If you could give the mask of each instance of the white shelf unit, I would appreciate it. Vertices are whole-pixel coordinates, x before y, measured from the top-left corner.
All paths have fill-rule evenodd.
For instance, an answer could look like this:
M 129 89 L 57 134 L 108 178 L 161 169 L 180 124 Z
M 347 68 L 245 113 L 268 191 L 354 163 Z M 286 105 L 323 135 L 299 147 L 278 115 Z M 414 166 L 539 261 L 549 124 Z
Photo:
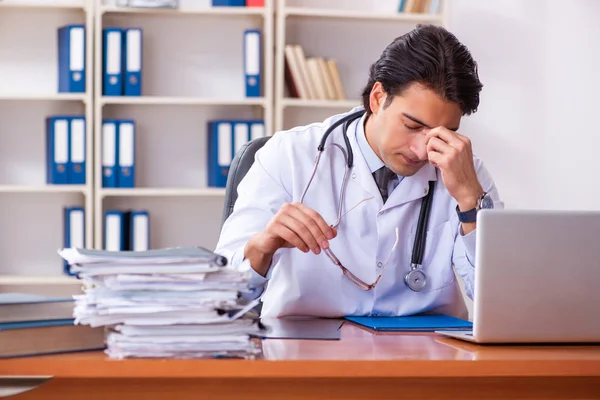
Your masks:
M 121 8 L 102 0 L 96 0 L 97 10 L 95 24 L 95 82 L 95 233 L 94 248 L 104 248 L 104 213 L 110 209 L 144 209 L 150 213 L 150 244 L 151 248 L 192 245 L 214 248 L 219 236 L 225 189 L 207 187 L 207 122 L 216 119 L 264 119 L 266 134 L 272 133 L 273 107 L 273 47 L 273 0 L 266 0 L 264 8 L 238 7 L 207 7 L 207 2 L 183 0 L 179 9 L 143 9 Z M 102 30 L 107 27 L 142 27 L 142 96 L 102 96 Z M 134 119 L 136 127 L 136 188 L 102 188 L 101 183 L 101 133 L 102 119 Z M 262 98 L 246 98 L 243 65 L 243 33 L 245 29 L 260 29 L 262 33 L 262 79 Z
M 93 173 L 91 163 L 87 163 L 86 185 L 50 185 L 46 183 L 46 153 L 45 118 L 54 115 L 84 115 L 86 119 L 86 159 L 90 161 L 92 154 L 93 104 L 91 64 L 92 65 L 93 4 L 86 0 L 45 2 L 22 0 L 2 0 L 0 4 L 0 26 L 3 33 L 0 37 L 0 144 L 0 276 L 0 284 L 40 283 L 44 284 L 73 282 L 74 278 L 64 275 L 62 261 L 56 251 L 63 246 L 63 208 L 69 206 L 84 206 L 86 211 L 86 246 L 93 246 Z M 58 28 L 68 24 L 84 24 L 86 28 L 86 93 L 58 93 Z
M 421 13 L 397 13 L 399 0 L 277 0 L 275 21 L 276 25 L 275 68 L 275 131 L 285 130 L 298 126 L 321 121 L 334 114 L 344 112 L 362 103 L 360 96 L 363 85 L 367 82 L 370 64 L 376 60 L 387 45 L 395 38 L 411 30 L 419 23 L 428 23 L 445 26 L 447 15 L 445 0 L 440 0 L 440 14 L 432 15 Z M 317 56 L 336 59 L 347 100 L 309 100 L 290 97 L 285 82 L 285 58 L 284 53 L 286 44 L 301 44 L 306 57 Z

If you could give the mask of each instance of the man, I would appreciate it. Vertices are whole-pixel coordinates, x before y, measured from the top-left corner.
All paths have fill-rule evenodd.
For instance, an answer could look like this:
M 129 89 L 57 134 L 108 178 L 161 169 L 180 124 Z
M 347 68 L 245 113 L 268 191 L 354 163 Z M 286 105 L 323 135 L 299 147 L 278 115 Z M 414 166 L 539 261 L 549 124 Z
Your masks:
M 452 266 L 464 280 L 467 294 L 472 297 L 474 280 L 476 214 L 479 209 L 492 207 L 499 199 L 494 182 L 480 160 L 473 156 L 470 140 L 458 132 L 462 116 L 476 112 L 482 85 L 478 78 L 476 64 L 466 47 L 442 27 L 421 26 L 393 41 L 372 66 L 363 94 L 363 106 L 345 114 L 333 116 L 324 121 L 276 133 L 256 155 L 255 162 L 238 187 L 238 196 L 233 213 L 224 224 L 216 251 L 228 257 L 233 267 L 250 270 L 255 296 L 263 296 L 262 316 L 301 315 L 335 317 L 350 315 L 408 315 L 449 309 L 461 297 Z M 359 112 L 349 124 L 336 127 L 327 139 L 318 167 L 314 169 L 318 146 L 327 128 L 344 117 Z M 419 242 L 419 222 L 423 201 L 432 191 L 427 221 L 426 240 Z M 345 176 L 351 152 L 352 166 Z M 350 146 L 346 151 L 345 132 Z

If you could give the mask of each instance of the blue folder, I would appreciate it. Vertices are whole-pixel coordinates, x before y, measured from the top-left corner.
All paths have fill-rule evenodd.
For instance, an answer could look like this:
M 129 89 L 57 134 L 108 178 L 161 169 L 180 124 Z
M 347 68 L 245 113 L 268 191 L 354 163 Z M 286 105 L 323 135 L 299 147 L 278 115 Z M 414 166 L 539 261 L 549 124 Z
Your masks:
M 86 64 L 85 59 L 86 49 L 85 45 L 86 39 L 84 25 L 66 25 L 58 29 L 58 91 L 62 93 L 65 92 L 71 92 L 82 93 L 86 91 Z
M 429 332 L 437 330 L 463 330 L 472 329 L 472 323 L 468 321 L 450 316 L 441 314 L 435 315 L 421 315 L 407 316 L 385 317 L 371 317 L 349 316 L 345 317 L 345 319 L 356 324 L 378 332 Z

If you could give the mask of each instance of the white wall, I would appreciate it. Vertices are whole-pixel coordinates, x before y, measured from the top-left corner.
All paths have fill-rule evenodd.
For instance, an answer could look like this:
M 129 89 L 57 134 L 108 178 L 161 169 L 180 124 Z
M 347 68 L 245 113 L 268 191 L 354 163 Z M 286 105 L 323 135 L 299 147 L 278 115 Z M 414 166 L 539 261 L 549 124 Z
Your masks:
M 479 65 L 480 78 L 484 84 L 479 111 L 464 120 L 460 131 L 473 139 L 475 153 L 483 159 L 494 177 L 507 208 L 578 209 L 600 209 L 600 181 L 598 177 L 600 153 L 600 130 L 596 118 L 600 113 L 600 0 L 572 0 L 568 1 L 548 0 L 449 0 L 449 28 L 472 52 Z

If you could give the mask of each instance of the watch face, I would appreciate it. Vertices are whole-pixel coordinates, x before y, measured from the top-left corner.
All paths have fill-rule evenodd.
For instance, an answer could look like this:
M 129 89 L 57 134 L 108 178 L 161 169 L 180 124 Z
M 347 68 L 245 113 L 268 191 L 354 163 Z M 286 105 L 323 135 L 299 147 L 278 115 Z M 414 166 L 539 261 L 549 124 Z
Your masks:
M 490 195 L 488 194 L 487 194 L 482 198 L 481 203 L 481 208 L 484 209 L 493 209 L 494 205 Z

